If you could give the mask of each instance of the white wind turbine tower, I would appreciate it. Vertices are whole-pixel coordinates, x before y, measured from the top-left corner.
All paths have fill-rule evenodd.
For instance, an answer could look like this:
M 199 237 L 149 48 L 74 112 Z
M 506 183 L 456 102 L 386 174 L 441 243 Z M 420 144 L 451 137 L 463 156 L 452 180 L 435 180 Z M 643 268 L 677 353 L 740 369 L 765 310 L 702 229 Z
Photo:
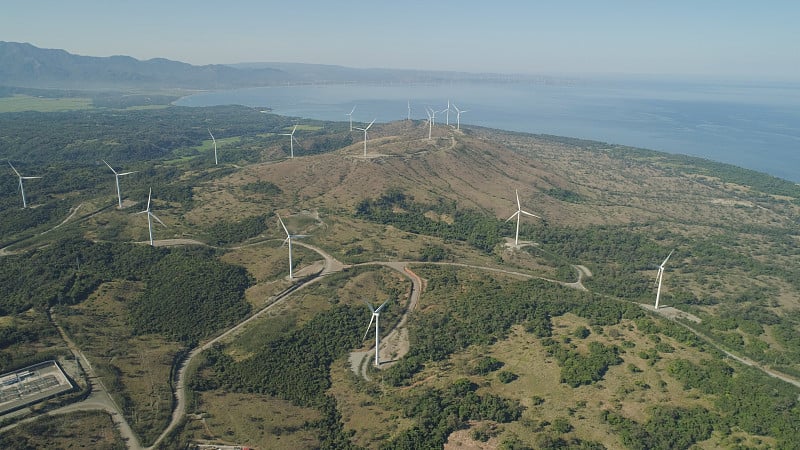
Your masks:
M 289 280 L 293 280 L 293 276 L 292 247 L 292 239 L 307 237 L 307 235 L 294 235 L 290 233 L 279 215 L 276 213 L 280 223 L 285 232 L 287 236 L 283 243 L 288 243 L 289 257 Z
M 131 174 L 136 173 L 135 171 L 119 173 L 113 169 L 113 167 L 108 164 L 105 160 L 101 160 L 111 169 L 115 176 L 116 189 L 118 197 L 118 209 L 122 209 L 121 194 L 119 182 L 119 177 Z
M 217 152 L 217 146 L 215 138 L 210 129 L 210 127 L 208 130 L 213 142 L 214 149 L 215 165 L 219 164 L 218 163 Z
M 372 119 L 374 120 L 368 124 L 365 128 L 355 127 L 355 129 L 360 130 L 364 132 L 364 155 L 366 158 L 367 154 L 367 130 L 373 125 L 376 120 L 377 119 Z
M 155 214 L 151 212 L 150 208 L 151 200 L 152 189 L 151 187 L 148 196 L 148 200 L 146 209 L 136 214 L 147 214 L 150 245 L 154 246 L 151 217 L 153 218 L 161 224 L 166 227 L 166 226 Z
M 296 142 L 300 143 L 294 138 L 294 134 L 297 128 L 297 125 L 295 125 L 291 133 L 281 133 L 280 135 L 290 136 L 290 158 L 293 158 L 293 143 Z
M 428 116 L 429 132 L 428 138 L 430 141 L 432 134 L 432 128 L 435 118 L 435 112 L 430 109 L 426 107 L 426 112 Z
M 451 104 L 449 98 L 448 101 L 447 108 L 441 111 L 442 112 L 446 112 L 446 125 L 450 126 L 449 125 L 449 113 L 451 109 Z
M 469 112 L 469 110 L 461 110 L 454 104 L 453 103 L 452 107 L 456 110 L 457 116 L 457 130 L 460 130 L 460 116 L 462 113 Z
M 32 179 L 39 179 L 43 177 L 37 176 L 21 176 L 20 174 L 9 161 L 9 165 L 18 177 L 19 181 L 19 188 L 22 196 L 23 208 L 27 208 L 27 204 L 23 184 L 23 180 Z
M 354 111 L 356 108 L 356 106 L 354 106 L 351 111 L 350 113 L 344 114 L 349 117 L 349 123 L 350 131 L 353 131 L 352 119 L 352 115 Z
M 380 336 L 379 325 L 379 317 L 381 312 L 389 300 L 387 300 L 377 308 L 374 308 L 369 302 L 365 302 L 369 308 L 372 313 L 372 316 L 369 324 L 365 332 L 364 338 L 361 340 L 365 339 L 374 320 L 375 324 L 375 367 L 379 366 L 380 362 L 379 355 Z
M 409 121 L 411 120 L 410 115 L 411 117 L 411 112 L 410 99 L 407 103 L 408 112 L 407 113 L 407 120 Z
M 518 246 L 518 240 L 520 220 L 521 215 L 527 215 L 532 217 L 541 218 L 541 217 L 523 210 L 521 209 L 521 205 L 518 194 L 518 190 L 515 190 L 516 198 L 517 203 L 518 207 L 517 211 L 509 217 L 506 221 L 507 222 L 514 218 L 516 216 L 517 220 L 516 223 L 515 246 Z
M 673 253 L 674 251 L 673 249 L 668 255 L 659 267 L 657 275 L 657 294 L 654 309 L 658 310 L 659 306 L 660 296 L 663 276 L 666 263 Z

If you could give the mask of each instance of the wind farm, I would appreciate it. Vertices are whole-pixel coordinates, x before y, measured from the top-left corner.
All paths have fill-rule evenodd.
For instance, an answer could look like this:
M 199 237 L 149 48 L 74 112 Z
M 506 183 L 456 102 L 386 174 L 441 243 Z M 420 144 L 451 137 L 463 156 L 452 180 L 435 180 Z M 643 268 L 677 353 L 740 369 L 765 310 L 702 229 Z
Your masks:
M 164 136 L 165 142 L 196 141 L 154 160 L 131 160 L 110 152 L 101 159 L 116 176 L 137 172 L 123 181 L 127 198 L 148 199 L 143 211 L 128 215 L 108 203 L 108 178 L 94 165 L 52 161 L 37 188 L 37 208 L 20 209 L 14 186 L 8 183 L 5 258 L 17 272 L 2 271 L 7 313 L 0 325 L 9 327 L 40 314 L 42 327 L 51 327 L 47 312 L 96 370 L 116 375 L 106 390 L 127 401 L 125 410 L 105 402 L 143 447 L 166 448 L 176 442 L 307 448 L 322 447 L 323 433 L 341 433 L 340 438 L 367 448 L 414 438 L 422 446 L 440 439 L 476 443 L 483 432 L 497 445 L 514 439 L 538 445 L 552 438 L 624 448 L 616 420 L 640 427 L 667 414 L 711 421 L 724 412 L 714 394 L 683 386 L 693 370 L 718 370 L 733 389 L 763 386 L 783 401 L 797 398 L 792 384 L 769 375 L 784 373 L 743 343 L 762 342 L 775 355 L 792 358 L 779 343 L 782 318 L 774 312 L 793 307 L 792 250 L 774 237 L 774 228 L 794 232 L 798 206 L 763 193 L 746 198 L 723 166 L 704 166 L 662 154 L 553 137 L 460 126 L 460 108 L 451 100 L 456 125 L 434 127 L 435 110 L 428 109 L 428 121 L 403 118 L 379 124 L 380 139 L 367 140 L 377 119 L 351 133 L 348 121 L 321 123 L 283 117 L 248 108 L 171 109 L 150 112 L 153 123 L 193 123 L 212 122 L 225 152 L 222 164 L 209 164 L 209 129 L 197 126 L 192 135 Z M 303 157 L 286 158 L 285 138 L 302 129 Z M 709 431 L 693 440 L 725 448 L 734 438 Z M 735 438 L 754 445 L 757 438 L 777 444 L 783 435 L 762 435 L 740 429 Z M 46 335 L 51 352 L 73 354 L 58 331 Z M 37 210 L 50 213 L 40 224 L 10 228 Z M 443 405 L 457 405 L 469 419 L 448 423 Z M 23 424 L 2 432 L 3 440 L 33 435 Z M 35 290 L 23 290 L 34 267 L 46 268 Z M 23 351 L 3 355 L 44 354 L 44 345 L 20 342 Z M 748 367 L 718 356 L 718 348 L 754 364 Z M 419 419 L 423 413 L 447 432 L 437 435 Z M 141 214 L 148 216 L 148 245 L 141 245 Z M 86 378 L 69 358 L 65 367 L 73 380 Z M 772 252 L 773 261 L 752 257 L 743 248 Z M 653 261 L 661 261 L 653 308 Z M 95 405 L 76 394 L 69 408 Z M 685 437 L 686 428 L 677 423 L 668 432 Z M 680 254 L 681 270 L 664 273 Z M 766 322 L 755 322 L 752 311 L 769 316 Z M 74 420 L 75 427 L 90 428 L 83 418 Z M 141 149 L 165 148 L 160 140 Z M 742 407 L 753 413 L 760 403 Z

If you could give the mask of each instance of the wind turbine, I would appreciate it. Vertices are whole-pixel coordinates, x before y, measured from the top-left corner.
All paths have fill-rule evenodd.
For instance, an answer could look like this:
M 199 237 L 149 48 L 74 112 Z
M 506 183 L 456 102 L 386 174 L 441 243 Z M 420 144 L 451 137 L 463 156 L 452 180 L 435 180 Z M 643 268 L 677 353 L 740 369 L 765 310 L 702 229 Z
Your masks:
M 514 218 L 516 216 L 517 220 L 516 223 L 515 246 L 515 248 L 518 244 L 518 240 L 520 220 L 521 215 L 527 215 L 532 217 L 541 218 L 541 217 L 523 210 L 521 209 L 521 205 L 518 194 L 518 190 L 515 190 L 516 198 L 517 203 L 518 207 L 517 211 L 509 217 L 506 221 L 507 222 Z
M 136 214 L 142 214 L 146 213 L 147 214 L 150 245 L 154 246 L 151 217 L 153 218 L 161 224 L 166 227 L 166 226 L 155 214 L 150 211 L 152 189 L 151 187 L 148 196 L 148 200 L 146 209 Z
M 668 255 L 659 267 L 657 275 L 657 294 L 654 309 L 658 309 L 659 305 L 660 297 L 662 282 L 665 266 L 668 260 L 671 256 L 674 251 L 673 249 Z
M 19 181 L 19 188 L 22 196 L 23 208 L 27 208 L 27 204 L 23 184 L 23 180 L 30 179 L 39 179 L 43 177 L 37 176 L 21 176 L 20 174 L 9 161 L 9 165 L 18 177 Z
M 410 118 L 411 112 L 410 99 L 407 103 L 408 112 L 407 113 L 407 120 L 409 121 L 411 120 Z
M 460 116 L 462 113 L 469 112 L 469 110 L 461 110 L 454 104 L 453 103 L 453 108 L 456 110 L 457 114 L 457 130 L 460 130 Z
M 279 135 L 291 136 L 290 137 L 290 158 L 293 158 L 293 142 L 297 142 L 296 138 L 294 138 L 294 134 L 296 130 L 297 126 L 298 125 L 295 125 L 291 133 L 283 133 Z
M 279 215 L 276 213 L 280 223 L 285 232 L 287 236 L 283 243 L 288 242 L 289 256 L 289 280 L 293 280 L 292 245 L 292 238 L 300 238 L 307 237 L 307 235 L 294 235 L 290 233 Z
M 380 362 L 379 355 L 380 335 L 379 328 L 379 317 L 381 312 L 389 300 L 387 300 L 377 308 L 374 308 L 369 302 L 365 302 L 369 308 L 372 313 L 372 316 L 369 324 L 365 332 L 364 338 L 361 340 L 365 339 L 374 320 L 375 324 L 375 367 L 379 366 Z
M 377 119 L 372 119 L 374 120 L 368 124 L 365 128 L 355 127 L 355 129 L 360 130 L 364 132 L 364 155 L 366 158 L 367 154 L 367 130 L 373 125 L 376 120 Z
M 216 141 L 213 134 L 211 132 L 210 127 L 208 130 L 213 142 L 214 148 L 215 165 L 219 164 L 218 163 L 217 154 L 217 146 Z
M 354 106 L 349 114 L 344 114 L 349 117 L 349 121 L 350 131 L 354 130 L 353 129 L 352 122 L 352 115 L 354 111 L 356 108 L 356 106 Z
M 102 160 L 109 168 L 114 173 L 115 177 L 116 189 L 118 197 L 118 208 L 122 210 L 121 194 L 119 182 L 119 177 L 122 176 L 131 174 L 136 173 L 135 171 L 119 173 L 114 170 L 112 166 L 111 166 L 104 160 Z
M 447 108 L 439 112 L 446 112 L 446 125 L 450 126 L 449 125 L 449 113 L 451 109 L 451 106 L 449 98 L 448 101 Z
M 428 116 L 429 132 L 428 138 L 430 141 L 432 134 L 432 128 L 435 115 L 435 112 L 433 112 L 428 108 L 426 108 L 426 112 Z

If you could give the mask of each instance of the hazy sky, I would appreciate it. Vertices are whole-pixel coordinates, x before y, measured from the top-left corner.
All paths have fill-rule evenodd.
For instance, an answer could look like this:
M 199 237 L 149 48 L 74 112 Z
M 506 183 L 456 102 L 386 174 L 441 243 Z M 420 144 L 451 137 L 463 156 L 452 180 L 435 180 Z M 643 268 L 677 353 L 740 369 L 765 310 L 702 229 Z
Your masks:
M 386 1 L 277 1 L 99 0 L 7 0 L 0 15 L 0 40 L 26 42 L 45 48 L 62 48 L 72 53 L 91 56 L 128 55 L 141 59 L 160 57 L 197 64 L 275 61 L 333 64 L 357 67 L 404 68 L 484 72 L 566 74 L 672 74 L 739 78 L 800 80 L 800 1 L 673 0 L 497 1 L 402 0 Z

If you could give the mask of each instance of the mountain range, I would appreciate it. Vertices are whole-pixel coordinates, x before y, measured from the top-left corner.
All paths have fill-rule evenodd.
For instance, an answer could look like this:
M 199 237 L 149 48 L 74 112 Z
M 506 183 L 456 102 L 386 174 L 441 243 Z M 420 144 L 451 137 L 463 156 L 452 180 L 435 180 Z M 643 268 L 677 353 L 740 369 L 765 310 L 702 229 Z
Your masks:
M 148 88 L 218 89 L 265 86 L 290 83 L 349 82 L 437 82 L 449 80 L 476 80 L 497 79 L 501 75 L 389 69 L 361 69 L 330 65 L 291 63 L 245 63 L 230 65 L 217 64 L 198 66 L 162 58 L 140 60 L 127 56 L 100 57 L 76 55 L 61 49 L 43 49 L 27 43 L 8 42 L 0 41 L 0 86 L 10 86 L 32 88 L 79 89 Z

